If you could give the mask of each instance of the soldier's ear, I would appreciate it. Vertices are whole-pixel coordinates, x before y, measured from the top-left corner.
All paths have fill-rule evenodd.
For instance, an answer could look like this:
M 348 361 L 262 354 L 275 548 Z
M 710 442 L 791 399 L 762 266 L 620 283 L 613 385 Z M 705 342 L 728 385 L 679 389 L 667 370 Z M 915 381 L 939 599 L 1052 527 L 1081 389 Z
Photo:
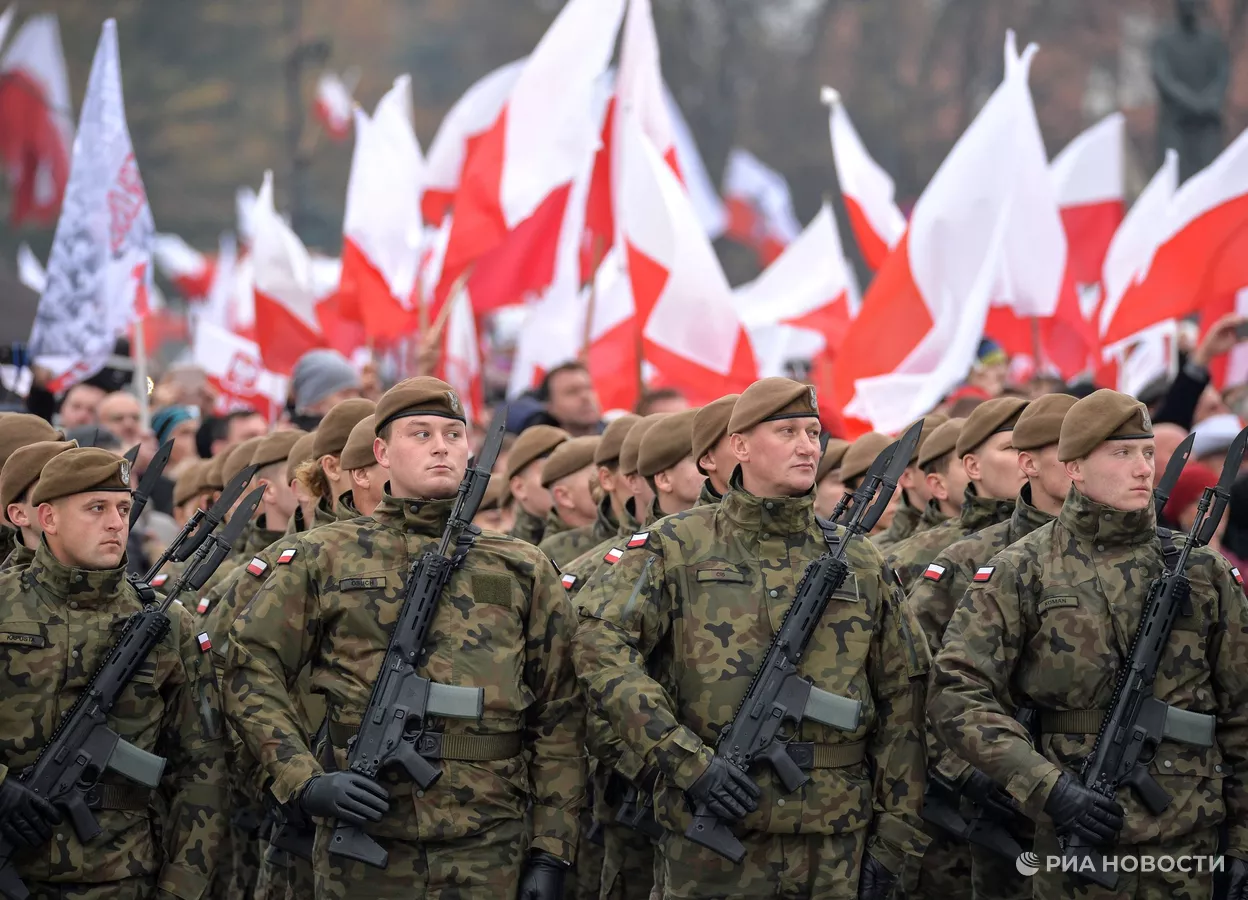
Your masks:
M 749 449 L 744 434 L 739 433 L 733 433 L 730 437 L 730 447 L 734 457 L 738 463 L 750 462 L 750 458 Z
M 375 457 L 385 469 L 389 469 L 388 450 L 386 441 L 380 437 L 376 437 L 373 446 Z
M 929 473 L 924 476 L 927 487 L 932 496 L 939 501 L 948 501 L 948 491 L 943 478 L 939 473 Z
M 1086 479 L 1081 466 L 1081 460 L 1077 459 L 1063 463 L 1066 473 L 1073 483 L 1078 484 L 1083 484 Z
M 58 533 L 58 524 L 56 511 L 52 504 L 44 503 L 38 507 L 37 516 L 41 530 L 48 534 L 55 535 Z
M 972 481 L 980 481 L 982 472 L 979 459 L 975 454 L 967 454 L 961 460 L 964 470 L 968 478 Z
M 12 524 L 18 528 L 30 527 L 31 523 L 25 507 L 17 503 L 12 503 L 7 507 L 6 512 L 7 517 Z
M 1028 451 L 1018 451 L 1018 457 L 1020 470 L 1029 478 L 1039 477 L 1039 472 L 1035 458 Z

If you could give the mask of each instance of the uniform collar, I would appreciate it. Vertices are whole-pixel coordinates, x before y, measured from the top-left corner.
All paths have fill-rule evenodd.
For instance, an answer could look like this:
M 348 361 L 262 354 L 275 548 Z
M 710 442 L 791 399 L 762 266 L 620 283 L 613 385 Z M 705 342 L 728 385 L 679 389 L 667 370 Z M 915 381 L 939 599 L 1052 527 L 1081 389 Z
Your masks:
M 903 491 L 902 496 L 902 504 L 896 511 L 887 531 L 889 535 L 901 539 L 910 535 L 916 530 L 922 518 L 922 512 L 910 504 Z
M 545 519 L 543 530 L 543 540 L 557 534 L 572 530 L 571 526 L 566 523 L 559 514 L 556 508 L 552 506 Z
M 105 605 L 122 593 L 127 584 L 124 556 L 121 564 L 115 568 L 100 570 L 83 569 L 66 565 L 60 562 L 51 551 L 44 539 L 41 543 L 25 573 L 25 577 L 38 584 L 42 590 L 59 600 L 72 600 L 83 606 Z
M 933 498 L 927 505 L 922 514 L 921 519 L 922 524 L 930 528 L 945 522 L 948 518 L 941 509 L 938 501 Z
M 352 492 L 349 490 L 339 495 L 334 507 L 333 512 L 336 521 L 344 521 L 359 517 L 360 513 L 355 505 Z
M 286 532 L 267 528 L 267 519 L 265 515 L 261 515 L 258 519 L 252 522 L 248 529 L 248 539 L 245 546 L 244 555 L 255 555 L 283 537 Z
M 592 528 L 592 534 L 600 542 L 604 541 L 616 534 L 620 526 L 615 517 L 610 496 L 606 495 L 599 501 L 595 522 Z
M 1017 537 L 1026 535 L 1053 520 L 1053 516 L 1040 510 L 1031 503 L 1031 487 L 1029 483 L 1020 490 L 1011 518 L 1011 534 Z
M 35 552 L 26 547 L 24 543 L 19 542 L 12 550 L 5 559 L 1 568 L 6 571 L 15 568 L 19 569 L 27 567 L 33 560 L 35 556 Z
M 720 502 L 720 507 L 731 521 L 747 531 L 764 531 L 788 534 L 803 532 L 814 523 L 814 491 L 810 490 L 797 497 L 757 497 L 743 488 L 738 468 L 731 481 L 729 489 Z
M 979 497 L 973 485 L 968 485 L 966 489 L 960 515 L 960 523 L 965 530 L 976 531 L 1011 518 L 1015 504 L 1014 498 L 1003 500 Z
M 455 502 L 454 498 L 443 500 L 421 500 L 409 498 L 395 498 L 387 489 L 372 517 L 380 524 L 408 533 L 431 537 L 441 537 L 445 529 Z
M 1156 520 L 1154 504 L 1150 501 L 1143 510 L 1124 511 L 1092 500 L 1072 486 L 1059 515 L 1059 519 L 1064 527 L 1078 538 L 1100 545 L 1119 546 L 1132 546 L 1150 542 L 1156 535 Z
M 698 505 L 713 505 L 717 504 L 721 501 L 723 496 L 715 489 L 709 477 L 704 480 L 700 493 L 698 501 Z
M 338 519 L 334 511 L 322 497 L 318 502 L 314 512 L 314 518 L 313 527 L 335 523 Z

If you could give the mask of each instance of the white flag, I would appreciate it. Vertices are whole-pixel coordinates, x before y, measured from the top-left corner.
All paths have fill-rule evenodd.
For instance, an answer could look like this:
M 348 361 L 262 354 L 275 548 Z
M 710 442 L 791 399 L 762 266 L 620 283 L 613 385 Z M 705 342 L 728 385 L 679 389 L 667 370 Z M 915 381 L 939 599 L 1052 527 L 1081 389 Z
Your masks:
M 71 172 L 47 268 L 47 286 L 41 297 L 30 343 L 33 360 L 53 373 L 48 388 L 56 393 L 104 368 L 118 335 L 144 310 L 151 277 L 151 251 L 155 227 L 133 151 L 125 118 L 115 20 L 106 20 L 94 58 L 72 154 Z

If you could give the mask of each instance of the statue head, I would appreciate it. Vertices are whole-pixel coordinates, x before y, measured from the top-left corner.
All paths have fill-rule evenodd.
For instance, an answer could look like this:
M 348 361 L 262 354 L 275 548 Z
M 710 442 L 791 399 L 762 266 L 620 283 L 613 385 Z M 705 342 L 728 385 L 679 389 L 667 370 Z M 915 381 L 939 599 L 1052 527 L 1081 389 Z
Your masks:
M 1193 29 L 1197 23 L 1199 12 L 1200 0 L 1176 0 L 1175 4 L 1177 17 L 1181 26 L 1187 30 Z

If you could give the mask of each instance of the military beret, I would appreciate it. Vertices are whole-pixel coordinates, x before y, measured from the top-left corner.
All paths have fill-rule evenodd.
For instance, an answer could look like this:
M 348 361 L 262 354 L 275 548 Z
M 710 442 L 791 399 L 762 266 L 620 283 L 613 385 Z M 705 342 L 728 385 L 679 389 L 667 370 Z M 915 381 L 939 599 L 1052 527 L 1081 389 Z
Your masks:
M 307 433 L 299 429 L 293 429 L 273 432 L 263 437 L 257 445 L 250 462 L 259 469 L 263 467 L 287 460 L 291 451 L 296 445 Z
M 918 465 L 922 467 L 955 450 L 961 430 L 967 419 L 959 417 L 949 419 L 944 423 L 936 428 L 927 440 L 923 442 L 918 459 Z
M 692 453 L 692 431 L 698 409 L 689 409 L 669 415 L 647 430 L 640 443 L 637 458 L 637 473 L 648 478 L 674 466 Z
M 513 444 L 507 456 L 507 477 L 509 481 L 538 459 L 547 455 L 562 443 L 570 439 L 570 435 L 563 429 L 548 425 L 534 425 L 521 432 Z
M 225 483 L 223 475 L 223 469 L 229 453 L 222 453 L 208 460 L 203 473 L 204 483 L 204 489 L 208 491 L 219 491 L 223 489 Z
M 314 458 L 314 452 L 315 432 L 302 435 L 291 449 L 287 457 L 287 463 L 285 472 L 287 485 L 295 480 L 295 470 L 303 463 Z
M 318 460 L 327 455 L 340 455 L 354 426 L 362 419 L 376 412 L 377 406 L 373 401 L 361 398 L 350 398 L 335 404 L 324 417 L 315 431 L 312 452 L 312 457 Z
M 848 449 L 851 445 L 849 441 L 833 438 L 828 441 L 821 457 L 816 474 L 816 482 L 820 481 L 832 472 L 840 467 Z
M 641 421 L 641 417 L 633 414 L 624 414 L 615 419 L 607 425 L 601 436 L 595 455 L 594 463 L 598 465 L 608 465 L 618 461 L 622 445 L 628 433 L 637 422 Z
M 911 459 L 909 465 L 914 466 L 918 464 L 918 460 L 925 442 L 934 433 L 937 428 L 948 420 L 948 415 L 933 412 L 926 415 L 922 418 L 923 423 L 918 441 Z
M 999 397 L 984 402 L 975 408 L 967 418 L 959 434 L 955 450 L 959 458 L 972 453 L 990 437 L 995 434 L 1011 431 L 1015 422 L 1027 405 L 1028 401 L 1015 397 Z
M 692 431 L 692 454 L 696 464 L 728 431 L 728 424 L 740 394 L 729 394 L 710 403 L 698 410 L 694 420 Z M 698 463 L 699 474 L 707 475 Z
M 543 463 L 541 471 L 541 486 L 548 487 L 560 479 L 577 472 L 594 463 L 594 456 L 600 439 L 597 435 L 572 438 L 562 442 L 553 450 Z
M 491 477 L 479 507 L 480 510 L 495 510 L 504 508 L 510 501 L 511 497 L 507 480 L 500 477 Z
M 374 452 L 375 430 L 375 416 L 370 415 L 362 420 L 353 428 L 341 454 L 340 460 L 342 468 L 346 470 L 362 469 L 376 464 L 377 460 Z
M 1043 448 L 1059 441 L 1063 421 L 1069 409 L 1077 402 L 1077 398 L 1072 395 L 1061 393 L 1050 393 L 1033 400 L 1014 423 L 1012 443 L 1016 449 L 1029 451 Z
M 389 423 L 399 418 L 422 415 L 429 415 L 466 422 L 464 407 L 454 388 L 446 382 L 430 376 L 420 376 L 401 381 L 384 393 L 376 407 L 375 430 L 378 435 Z
M 1108 389 L 1100 389 L 1077 401 L 1066 414 L 1061 427 L 1058 452 L 1059 460 L 1065 462 L 1085 457 L 1104 441 L 1114 440 L 1144 439 L 1152 437 L 1152 422 L 1146 406 L 1131 396 Z
M 267 440 L 267 436 L 257 436 L 244 441 L 234 447 L 226 457 L 222 470 L 223 483 L 228 485 L 241 472 L 250 465 L 255 452 L 262 443 Z
M 10 413 L 5 415 L 0 430 L 0 467 L 4 464 L 12 453 L 19 448 L 36 442 L 49 441 L 62 441 L 63 435 L 43 418 L 29 413 Z
M 729 433 L 738 433 L 746 431 L 763 422 L 781 419 L 815 417 L 819 415 L 815 388 L 788 378 L 770 377 L 754 382 L 741 394 L 734 405 L 727 428 Z
M 69 496 L 87 492 L 129 492 L 131 488 L 130 465 L 128 461 L 114 453 L 98 448 L 75 448 L 64 451 L 50 459 L 43 469 L 30 501 L 36 506 Z
M 180 506 L 197 496 L 207 491 L 206 478 L 207 470 L 211 464 L 211 460 L 194 460 L 183 468 L 175 480 L 173 495 L 173 502 L 175 506 Z
M 647 432 L 659 421 L 671 413 L 655 413 L 646 416 L 631 429 L 625 439 L 621 448 L 619 460 L 619 472 L 623 475 L 637 474 L 638 470 L 638 458 L 641 442 Z
M 76 442 L 48 441 L 40 441 L 19 448 L 10 455 L 0 472 L 0 521 L 7 521 L 7 509 L 9 505 L 16 502 L 39 478 L 41 472 L 48 461 L 63 452 L 77 447 Z
M 840 464 L 841 479 L 846 482 L 863 476 L 881 452 L 894 441 L 886 435 L 876 432 L 869 432 L 860 436 L 846 449 Z

